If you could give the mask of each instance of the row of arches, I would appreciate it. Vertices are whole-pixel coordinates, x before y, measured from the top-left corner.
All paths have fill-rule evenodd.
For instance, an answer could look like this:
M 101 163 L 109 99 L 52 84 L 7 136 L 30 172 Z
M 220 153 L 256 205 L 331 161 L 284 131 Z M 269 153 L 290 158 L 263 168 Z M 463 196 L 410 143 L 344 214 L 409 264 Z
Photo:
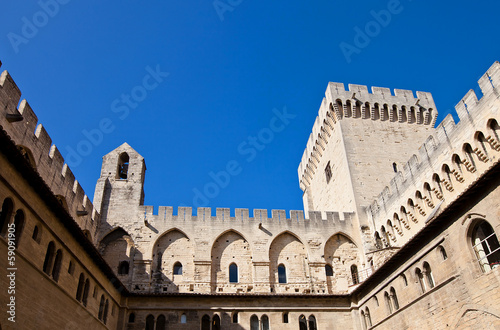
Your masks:
M 420 188 L 415 191 L 414 195 L 408 198 L 405 205 L 401 205 L 398 211 L 393 213 L 392 219 L 388 219 L 383 223 L 379 224 L 380 226 L 374 234 L 375 247 L 378 249 L 402 244 L 406 240 L 405 233 L 411 231 L 411 223 L 417 223 L 422 219 L 426 219 L 432 212 L 435 207 L 444 200 L 446 196 L 452 194 L 457 186 L 464 185 L 467 177 L 474 178 L 473 173 L 476 172 L 481 163 L 485 163 L 489 161 L 492 153 L 500 152 L 499 124 L 494 118 L 487 121 L 487 137 L 482 131 L 477 131 L 474 135 L 475 147 L 468 143 L 463 143 L 461 156 L 455 152 L 451 158 L 451 162 L 442 164 L 440 173 L 433 173 L 429 182 L 424 182 Z
M 362 102 L 358 100 L 347 100 L 344 102 L 340 99 L 336 99 L 335 103 L 330 103 L 329 109 L 337 120 L 347 117 L 357 118 L 386 121 L 397 122 L 401 123 L 406 122 L 410 124 L 413 123 L 428 125 L 432 124 L 434 108 L 429 108 L 427 109 L 421 106 L 398 106 L 396 103 L 390 106 L 386 103 L 380 104 L 376 102 L 372 104 L 369 102 Z
M 145 330 L 164 330 L 167 328 L 167 324 L 165 315 L 161 314 L 156 317 L 150 313 L 146 318 L 145 326 Z M 204 314 L 200 321 L 201 330 L 221 330 L 221 317 L 217 314 L 210 315 Z M 265 314 L 261 315 L 260 318 L 255 313 L 250 318 L 250 330 L 270 330 L 270 318 Z M 307 318 L 303 314 L 298 317 L 299 330 L 318 330 L 317 326 L 316 317 L 312 314 Z M 238 312 L 233 312 L 231 318 L 231 323 L 240 323 L 239 314 Z M 184 312 L 180 317 L 179 323 L 184 324 L 188 323 L 187 316 Z M 136 318 L 135 313 L 129 313 L 128 323 L 135 323 Z M 282 315 L 282 323 L 289 323 L 288 312 L 284 312 Z
M 211 251 L 211 275 L 210 280 L 214 288 L 221 284 L 240 284 L 249 285 L 253 284 L 253 254 L 251 245 L 238 231 L 230 230 L 220 235 L 214 242 Z M 156 278 L 175 284 L 183 283 L 194 280 L 195 267 L 194 263 L 195 247 L 191 239 L 182 231 L 174 228 L 161 235 L 154 243 L 152 254 L 153 266 L 152 270 Z M 276 236 L 269 246 L 269 283 L 283 284 L 288 283 L 309 283 L 307 278 L 310 271 L 307 265 L 309 259 L 307 246 L 296 236 L 288 231 Z M 325 277 L 331 277 L 335 274 L 353 278 L 354 283 L 358 283 L 357 267 L 361 262 L 362 255 L 354 242 L 344 234 L 339 233 L 330 237 L 324 244 Z M 123 229 L 119 228 L 105 236 L 101 242 L 101 250 L 104 257 L 117 272 L 120 276 L 128 274 L 134 248 L 132 239 Z
M 492 225 L 484 218 L 473 218 L 470 222 L 469 227 L 466 231 L 467 235 L 466 237 L 467 241 L 465 246 L 470 250 L 472 256 L 477 262 L 481 272 L 486 273 L 491 271 L 495 268 L 500 267 L 500 243 L 497 235 Z M 434 263 L 444 262 L 450 258 L 443 244 L 438 244 L 435 249 L 435 255 L 430 255 L 416 265 L 407 273 L 413 280 L 415 286 L 413 289 L 414 295 L 422 295 L 434 289 L 438 284 L 435 279 L 433 269 L 431 265 L 433 259 Z M 399 277 L 402 281 L 398 284 L 397 280 L 391 287 L 383 293 L 386 311 L 383 315 L 377 314 L 384 318 L 400 309 L 400 304 L 397 297 L 395 286 L 400 286 L 400 290 L 405 289 L 410 285 L 405 273 L 401 273 Z M 360 312 L 360 315 L 363 326 L 366 329 L 372 326 L 370 311 L 366 305 Z M 377 296 L 374 294 L 372 307 L 379 307 Z M 411 293 L 404 294 L 405 300 L 411 298 Z M 448 267 L 445 262 L 441 267 Z

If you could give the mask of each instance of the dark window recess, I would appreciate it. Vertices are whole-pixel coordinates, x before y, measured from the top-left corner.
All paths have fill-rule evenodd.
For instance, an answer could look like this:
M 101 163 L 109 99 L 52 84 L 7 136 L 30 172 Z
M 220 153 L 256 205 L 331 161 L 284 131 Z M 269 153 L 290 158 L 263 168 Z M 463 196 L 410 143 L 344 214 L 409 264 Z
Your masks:
M 332 172 L 330 162 L 328 162 L 326 166 L 325 170 L 326 180 L 328 184 L 332 177 Z

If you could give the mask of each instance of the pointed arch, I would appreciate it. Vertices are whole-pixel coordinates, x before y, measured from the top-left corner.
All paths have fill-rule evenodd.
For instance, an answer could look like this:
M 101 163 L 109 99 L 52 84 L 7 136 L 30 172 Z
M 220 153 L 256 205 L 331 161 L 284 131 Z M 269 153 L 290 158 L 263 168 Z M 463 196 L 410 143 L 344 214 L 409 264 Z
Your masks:
M 270 284 L 279 284 L 280 276 L 279 267 L 282 265 L 286 270 L 286 280 L 288 284 L 306 283 L 307 279 L 304 275 L 308 272 L 306 265 L 309 254 L 308 253 L 307 248 L 297 236 L 288 231 L 284 231 L 275 237 L 272 241 L 269 247 Z
M 335 277 L 332 278 L 332 285 L 340 278 L 348 278 L 352 279 L 351 268 L 350 268 L 352 264 L 362 264 L 362 259 L 360 251 L 358 247 L 353 240 L 348 234 L 342 232 L 338 232 L 329 237 L 329 238 L 324 245 L 324 257 L 327 264 L 331 265 Z
M 213 243 L 211 251 L 212 269 L 212 273 L 211 278 L 213 290 L 218 290 L 218 288 L 228 284 L 241 285 L 249 285 L 253 283 L 252 274 L 252 253 L 250 245 L 246 238 L 237 231 L 232 229 L 224 232 L 217 237 Z M 231 271 L 231 264 L 237 267 L 237 282 L 232 282 L 233 279 Z M 234 264 L 236 255 L 238 258 L 238 265 Z M 237 290 L 234 287 L 229 290 Z
M 175 285 L 168 289 L 178 290 L 180 284 L 187 281 L 190 278 L 194 277 L 194 259 L 195 249 L 194 242 L 181 230 L 177 228 L 171 228 L 160 235 L 156 240 L 151 251 L 151 257 L 154 267 L 153 272 L 160 280 L 164 280 Z
M 115 272 L 118 275 L 120 271 L 120 263 L 125 261 L 132 265 L 131 261 L 133 260 L 133 253 L 135 245 L 133 240 L 131 236 L 121 227 L 117 227 L 112 230 L 106 235 L 102 238 L 99 244 L 99 249 L 103 257 L 110 266 Z

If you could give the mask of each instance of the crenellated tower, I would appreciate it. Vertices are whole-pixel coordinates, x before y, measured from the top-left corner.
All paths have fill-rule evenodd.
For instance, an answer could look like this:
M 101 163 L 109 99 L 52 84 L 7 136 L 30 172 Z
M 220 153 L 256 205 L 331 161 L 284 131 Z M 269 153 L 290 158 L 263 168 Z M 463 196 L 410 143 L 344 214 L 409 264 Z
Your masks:
M 396 173 L 401 170 L 403 165 L 432 132 L 437 116 L 436 108 L 431 93 L 417 92 L 416 98 L 412 91 L 396 89 L 393 95 L 389 88 L 372 87 L 371 94 L 366 86 L 349 84 L 347 91 L 342 83 L 329 83 L 300 164 L 298 170 L 300 185 L 303 193 L 304 211 L 340 211 L 357 212 L 361 226 L 368 224 L 364 210 L 373 200 Z

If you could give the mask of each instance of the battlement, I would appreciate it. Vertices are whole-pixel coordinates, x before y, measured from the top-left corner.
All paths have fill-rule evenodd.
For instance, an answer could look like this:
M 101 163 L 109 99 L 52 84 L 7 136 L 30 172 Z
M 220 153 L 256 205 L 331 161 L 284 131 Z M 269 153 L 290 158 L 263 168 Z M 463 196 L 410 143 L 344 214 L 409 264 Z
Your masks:
M 174 209 L 172 206 L 160 206 L 156 215 L 153 206 L 139 206 L 143 209 L 145 220 L 152 219 L 155 221 L 198 221 L 231 222 L 266 223 L 271 222 L 275 224 L 280 224 L 291 225 L 294 223 L 309 223 L 314 222 L 319 223 L 323 222 L 332 224 L 337 223 L 351 223 L 355 213 L 345 212 L 326 212 L 324 217 L 320 211 L 310 211 L 306 219 L 302 210 L 290 210 L 288 218 L 285 210 L 271 210 L 271 217 L 269 217 L 269 213 L 267 209 L 253 209 L 253 217 L 251 217 L 249 209 L 239 208 L 234 209 L 234 216 L 231 216 L 231 210 L 228 208 L 216 208 L 216 215 L 212 217 L 212 209 L 209 207 L 201 207 L 197 208 L 197 214 L 194 215 L 192 207 L 178 207 L 177 211 L 177 215 L 172 214 Z
M 9 73 L 5 69 L 0 76 L 0 125 L 15 143 L 63 205 L 77 222 L 83 230 L 89 230 L 94 235 L 99 218 L 98 214 L 72 172 L 64 160 L 60 152 L 49 136 L 42 124 L 38 124 L 38 118 L 26 100 L 21 101 L 21 92 Z
M 394 96 L 389 88 L 377 87 L 372 87 L 370 93 L 367 86 L 361 85 L 349 84 L 347 91 L 342 83 L 329 82 L 312 130 L 310 135 L 298 169 L 300 185 L 303 190 L 309 185 L 318 161 L 322 155 L 320 148 L 324 150 L 324 145 L 328 143 L 328 138 L 339 122 L 348 118 L 353 118 L 398 124 L 419 125 L 430 127 L 434 127 L 437 116 L 436 107 L 431 93 L 416 91 L 416 98 L 412 90 L 394 89 Z
M 439 191 L 437 185 L 444 184 L 446 189 L 439 193 L 444 207 L 461 193 L 460 188 L 465 189 L 495 163 L 499 161 L 495 153 L 500 150 L 495 132 L 498 128 L 492 126 L 494 122 L 498 122 L 500 113 L 500 63 L 496 61 L 481 78 L 478 83 L 483 93 L 482 98 L 478 100 L 474 91 L 470 90 L 455 107 L 461 121 L 456 125 L 451 114 L 444 119 L 418 150 L 418 154 L 414 154 L 406 163 L 402 171 L 398 172 L 367 210 L 375 223 L 383 224 L 386 219 L 392 219 L 392 214 L 399 212 L 401 206 L 407 207 L 407 199 L 415 199 L 415 192 L 419 191 L 425 196 L 425 183 L 432 192 Z M 450 185 L 457 179 L 454 188 Z M 463 171 L 458 167 L 464 167 Z

